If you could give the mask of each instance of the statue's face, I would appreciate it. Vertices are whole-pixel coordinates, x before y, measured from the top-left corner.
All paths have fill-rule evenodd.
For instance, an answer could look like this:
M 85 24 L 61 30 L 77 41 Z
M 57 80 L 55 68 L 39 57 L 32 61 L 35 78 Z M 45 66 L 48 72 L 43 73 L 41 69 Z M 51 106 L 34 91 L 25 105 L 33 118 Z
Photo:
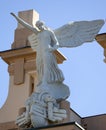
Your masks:
M 44 23 L 39 21 L 36 23 L 37 28 L 42 31 L 43 29 L 44 31 Z

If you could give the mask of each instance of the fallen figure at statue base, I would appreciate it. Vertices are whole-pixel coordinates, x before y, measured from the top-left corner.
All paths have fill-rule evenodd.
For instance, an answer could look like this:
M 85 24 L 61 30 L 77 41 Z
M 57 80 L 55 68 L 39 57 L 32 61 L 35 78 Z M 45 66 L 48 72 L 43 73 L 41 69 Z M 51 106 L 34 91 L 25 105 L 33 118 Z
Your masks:
M 51 122 L 54 123 L 59 122 L 66 118 L 67 116 L 66 110 L 62 109 L 59 107 L 59 103 L 57 103 L 55 98 L 53 98 L 46 90 L 44 93 L 44 91 L 40 93 L 34 92 L 35 93 L 31 93 L 33 94 L 27 99 L 25 104 L 26 110 L 26 111 L 22 113 L 22 114 L 17 117 L 16 122 L 16 123 L 19 127 L 24 128 L 34 127 L 34 128 L 48 125 L 50 121 Z

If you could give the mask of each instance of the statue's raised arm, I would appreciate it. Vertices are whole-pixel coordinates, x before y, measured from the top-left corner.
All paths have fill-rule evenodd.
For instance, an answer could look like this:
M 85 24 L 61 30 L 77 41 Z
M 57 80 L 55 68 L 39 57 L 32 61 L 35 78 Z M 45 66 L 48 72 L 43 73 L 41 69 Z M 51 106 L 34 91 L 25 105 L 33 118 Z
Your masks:
M 10 13 L 17 21 L 25 27 L 29 29 L 35 33 L 37 34 L 39 32 L 37 28 L 32 26 L 19 17 L 14 14 L 15 13 Z

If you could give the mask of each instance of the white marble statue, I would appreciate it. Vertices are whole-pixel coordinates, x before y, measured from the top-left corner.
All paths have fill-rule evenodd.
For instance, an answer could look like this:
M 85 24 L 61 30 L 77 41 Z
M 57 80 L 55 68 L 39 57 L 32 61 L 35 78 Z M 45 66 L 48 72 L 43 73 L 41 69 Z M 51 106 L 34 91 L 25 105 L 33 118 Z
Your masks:
M 27 28 L 31 30 L 32 30 L 33 34 L 28 37 L 28 39 L 30 43 L 33 50 L 37 52 L 36 63 L 37 72 L 38 76 L 38 84 L 36 88 L 36 92 L 35 92 L 31 95 L 27 101 L 26 106 L 26 110 L 23 114 L 18 117 L 16 123 L 20 126 L 26 126 L 31 122 L 34 128 L 35 127 L 42 126 L 48 124 L 48 121 L 53 121 L 51 122 L 60 121 L 67 117 L 66 116 L 66 111 L 60 108 L 58 103 L 56 102 L 58 101 L 65 100 L 70 94 L 69 87 L 63 83 L 64 79 L 63 73 L 62 72 L 59 68 L 55 57 L 54 52 L 56 50 L 60 47 L 76 47 L 81 45 L 86 42 L 92 42 L 99 31 L 104 24 L 104 20 L 83 21 L 73 22 L 67 24 L 57 29 L 53 30 L 45 26 L 44 22 L 40 21 L 37 21 L 34 27 L 30 25 L 17 16 L 13 13 L 10 14 L 15 17 L 18 22 Z M 42 97 L 41 99 L 38 97 Z
M 67 114 L 65 110 L 59 108 L 59 104 L 56 102 L 55 98 L 52 97 L 48 92 L 44 91 L 40 93 L 38 93 L 34 92 L 26 101 L 25 105 L 26 107 L 26 111 L 21 115 L 17 117 L 16 124 L 21 127 L 29 127 L 27 126 L 32 125 L 34 127 L 38 127 L 48 125 L 48 122 L 54 122 L 52 123 L 56 122 L 61 121 L 68 116 L 67 115 Z
M 104 23 L 104 22 L 105 21 L 101 20 L 85 21 L 73 22 L 67 24 L 53 31 L 47 27 L 45 26 L 44 22 L 40 21 L 37 21 L 36 23 L 36 27 L 31 26 L 20 18 L 15 15 L 16 14 L 11 13 L 16 19 L 18 22 L 27 28 L 33 31 L 33 34 L 28 38 L 31 44 L 32 49 L 34 49 L 37 53 L 36 65 L 37 67 L 38 77 L 39 83 L 50 83 L 59 82 L 63 82 L 64 78 L 62 71 L 58 68 L 57 64 L 53 51 L 58 49 L 58 47 L 74 47 L 79 46 L 84 43 L 87 42 L 92 42 Z

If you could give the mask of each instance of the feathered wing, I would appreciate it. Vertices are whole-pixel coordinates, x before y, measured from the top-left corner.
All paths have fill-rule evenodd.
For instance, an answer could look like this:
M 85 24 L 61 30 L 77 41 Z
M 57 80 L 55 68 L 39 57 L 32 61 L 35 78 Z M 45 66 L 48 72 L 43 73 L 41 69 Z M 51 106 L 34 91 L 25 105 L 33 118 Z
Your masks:
M 86 42 L 92 42 L 94 39 L 96 35 L 97 35 L 101 28 L 104 24 L 104 20 L 94 20 L 92 21 L 85 21 L 71 22 L 67 24 L 66 24 L 59 28 L 54 30 L 54 32 L 59 42 L 59 46 L 62 47 L 76 47 L 81 45 Z
M 31 45 L 31 48 L 34 50 L 36 50 L 37 45 L 38 47 L 37 35 L 34 33 L 30 35 L 29 34 L 28 39 Z

